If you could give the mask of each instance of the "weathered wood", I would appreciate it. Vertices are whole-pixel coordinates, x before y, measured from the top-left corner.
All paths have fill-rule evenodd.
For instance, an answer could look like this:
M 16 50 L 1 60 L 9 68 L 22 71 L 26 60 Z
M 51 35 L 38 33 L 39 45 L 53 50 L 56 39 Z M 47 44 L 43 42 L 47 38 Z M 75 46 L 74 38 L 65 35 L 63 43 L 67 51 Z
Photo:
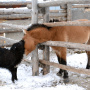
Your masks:
M 47 7 L 46 6 L 45 11 L 43 15 L 43 22 L 46 23 L 44 22 L 49 22 L 49 7 Z
M 26 7 L 26 5 L 11 5 L 13 6 L 5 5 L 1 5 L 0 8 L 17 8 L 22 7 Z
M 38 3 L 39 8 L 40 7 L 44 7 L 55 6 L 60 6 L 62 3 L 62 5 L 65 4 L 86 4 L 90 3 L 90 0 L 61 0 L 57 1 L 53 1 L 43 2 L 45 3 L 41 2 L 43 3 Z
M 67 13 L 49 13 L 49 16 L 52 17 L 66 17 L 67 15 Z
M 38 76 L 39 74 L 39 65 L 38 52 L 38 48 L 36 46 L 36 48 L 32 53 L 32 75 L 34 76 Z
M 50 10 L 50 13 L 60 13 L 58 12 L 62 13 L 66 13 L 68 11 L 66 9 L 62 9 L 60 10 Z
M 45 48 L 43 52 L 44 52 L 43 55 L 43 59 L 47 61 L 49 61 L 49 46 L 45 46 Z M 44 65 L 43 70 L 43 75 L 44 75 L 50 72 L 50 66 L 48 65 Z
M 66 9 L 67 8 L 67 4 L 61 4 L 60 7 L 62 9 Z
M 90 51 L 90 45 L 83 44 L 77 43 L 68 42 L 58 41 L 47 41 L 47 42 L 40 44 L 43 45 L 51 46 L 64 47 L 71 48 L 84 50 L 89 51 Z
M 90 26 L 90 21 L 81 21 L 83 22 L 79 21 L 70 21 L 66 22 L 62 22 L 48 23 L 44 23 L 45 25 L 53 27 L 54 26 Z M 0 23 L 0 27 L 8 27 L 14 29 L 23 29 L 21 30 L 26 29 L 31 25 L 26 25 L 28 26 L 24 25 L 26 26 L 18 25 L 16 25 L 4 23 Z
M 20 25 L 16 25 L 4 23 L 0 23 L 0 27 L 8 27 L 14 29 L 22 29 L 23 30 L 28 28 L 30 26 L 28 25 L 24 25 L 26 26 L 22 25 L 24 26 Z
M 67 4 L 67 21 L 72 21 L 72 4 Z
M 27 8 L 30 9 L 32 9 L 32 4 L 27 4 Z
M 23 19 L 27 18 L 31 18 L 31 12 L 30 14 L 26 13 L 28 14 L 17 14 L 5 15 L 0 15 L 0 19 L 2 20 L 3 19 L 21 19 L 25 18 Z M 66 13 L 50 13 L 49 16 L 52 17 L 66 17 Z M 38 18 L 42 18 L 42 15 L 40 14 L 39 13 Z
M 18 1 L 11 1 L 9 2 L 0 2 L 0 6 L 14 6 L 17 5 L 15 6 L 21 5 L 25 5 L 33 3 L 30 1 L 23 1 L 25 2 L 21 1 L 16 2 Z
M 17 14 L 30 14 L 32 10 L 31 9 L 21 8 L 12 8 L 10 9 L 0 9 L 0 15 L 4 15 L 2 14 L 6 15 Z
M 37 4 L 37 0 L 32 0 L 32 24 L 37 23 L 38 23 L 38 9 Z
M 0 19 L 13 19 L 26 18 L 31 18 L 31 15 L 29 14 L 13 14 L 9 15 L 0 15 Z
M 23 32 L 23 30 L 19 29 L 0 29 L 0 33 L 7 33 L 18 32 Z
M 60 64 L 52 62 L 51 62 L 44 60 L 39 60 L 39 62 L 44 64 L 56 67 L 62 69 L 74 72 L 82 74 L 90 75 L 90 70 L 86 69 L 80 69 L 69 66 L 67 66 Z
M 81 8 L 90 7 L 90 4 L 80 4 L 76 5 L 72 5 L 72 8 Z
M 5 41 L 2 43 L 0 43 L 0 47 L 6 46 L 10 46 L 15 43 L 19 41 L 17 40 L 12 40 L 14 39 L 7 38 L 0 36 L 0 41 Z
M 51 26 L 51 27 L 56 26 L 90 26 L 90 21 L 69 21 L 65 22 L 60 22 L 48 23 L 44 23 L 44 25 Z

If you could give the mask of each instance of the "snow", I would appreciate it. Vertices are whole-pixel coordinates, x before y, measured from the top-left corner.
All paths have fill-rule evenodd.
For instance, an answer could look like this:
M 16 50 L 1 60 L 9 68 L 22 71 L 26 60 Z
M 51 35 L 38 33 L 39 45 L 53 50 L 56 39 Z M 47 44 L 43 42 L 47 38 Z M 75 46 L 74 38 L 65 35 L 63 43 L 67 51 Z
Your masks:
M 32 76 L 32 69 L 31 65 L 28 66 L 24 64 L 20 64 L 18 68 L 17 77 L 18 75 L 18 81 L 17 81 L 14 83 L 12 83 L 11 79 L 11 75 L 9 71 L 5 69 L 0 68 L 0 90 L 7 90 L 5 89 L 12 90 L 47 90 L 45 89 L 50 90 L 86 90 L 86 89 L 82 87 L 77 85 L 77 83 L 73 84 L 65 84 L 62 82 L 62 78 L 57 76 L 56 73 L 57 73 L 59 69 L 54 67 L 50 67 L 50 73 L 46 75 L 42 75 L 41 71 L 41 67 L 39 70 L 39 76 Z M 87 57 L 85 53 L 81 53 L 83 54 L 77 54 L 69 55 L 68 53 L 67 57 L 68 65 L 71 66 L 81 68 L 85 68 L 86 66 Z M 57 63 L 58 62 L 57 59 L 56 55 L 53 53 L 51 53 L 50 56 L 50 61 L 53 61 Z M 39 57 L 42 58 L 42 51 L 39 52 Z

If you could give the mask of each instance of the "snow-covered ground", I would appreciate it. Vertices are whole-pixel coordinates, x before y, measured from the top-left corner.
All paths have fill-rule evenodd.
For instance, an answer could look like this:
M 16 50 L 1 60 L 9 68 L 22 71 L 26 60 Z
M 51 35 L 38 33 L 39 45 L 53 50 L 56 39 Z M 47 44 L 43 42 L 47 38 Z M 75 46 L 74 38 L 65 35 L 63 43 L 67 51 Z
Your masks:
M 20 64 L 20 66 L 18 68 L 18 81 L 17 81 L 14 83 L 12 83 L 11 79 L 11 75 L 9 71 L 5 69 L 1 69 L 0 67 L 0 90 L 47 90 L 45 89 L 50 90 L 90 90 L 86 88 L 88 88 L 88 84 L 87 86 L 87 87 L 80 86 L 82 85 L 85 83 L 81 81 L 84 79 L 85 79 L 87 80 L 87 81 L 90 86 L 90 76 L 89 78 L 88 76 L 89 79 L 86 79 L 87 78 L 87 75 L 86 77 L 86 75 L 74 74 L 73 72 L 69 72 L 70 78 L 70 82 L 72 82 L 73 81 L 73 83 L 64 84 L 62 80 L 62 77 L 59 77 L 55 74 L 58 72 L 58 68 L 52 67 L 50 67 L 50 73 L 46 75 L 42 75 L 41 70 L 41 68 L 39 69 L 40 73 L 39 71 L 39 76 L 32 76 L 32 69 L 31 65 L 28 66 L 24 64 Z M 75 67 L 81 68 L 85 68 L 86 66 L 87 61 L 87 57 L 85 53 L 81 53 L 83 54 L 77 54 L 69 55 L 68 53 L 67 57 L 68 65 Z M 56 55 L 52 52 L 50 55 L 50 61 L 56 62 L 56 63 L 58 62 L 57 59 Z M 80 85 L 76 82 L 74 82 L 73 79 L 79 79 L 80 76 L 81 80 L 78 82 L 82 84 Z M 39 52 L 40 58 L 41 58 L 42 51 Z

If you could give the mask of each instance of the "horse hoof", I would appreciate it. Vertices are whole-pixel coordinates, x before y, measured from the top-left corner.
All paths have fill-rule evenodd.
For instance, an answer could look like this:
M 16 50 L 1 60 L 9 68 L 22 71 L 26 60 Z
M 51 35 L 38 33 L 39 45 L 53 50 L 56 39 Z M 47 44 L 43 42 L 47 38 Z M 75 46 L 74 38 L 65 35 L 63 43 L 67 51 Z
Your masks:
M 64 83 L 68 83 L 69 82 L 69 78 L 65 78 L 64 81 Z
M 58 71 L 57 76 L 62 76 L 62 73 L 61 75 Z

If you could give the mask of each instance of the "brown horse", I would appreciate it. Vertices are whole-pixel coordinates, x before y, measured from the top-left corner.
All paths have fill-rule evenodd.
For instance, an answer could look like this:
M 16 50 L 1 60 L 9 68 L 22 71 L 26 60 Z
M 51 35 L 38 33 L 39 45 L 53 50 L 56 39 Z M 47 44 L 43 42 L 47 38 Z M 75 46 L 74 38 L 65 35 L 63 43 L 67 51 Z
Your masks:
M 45 25 L 41 24 L 33 24 L 33 25 L 28 28 L 28 29 L 24 31 L 25 33 L 24 37 L 23 38 L 25 42 L 25 51 L 26 55 L 35 49 L 36 45 L 43 42 L 48 41 L 63 41 L 68 42 L 81 43 L 85 43 L 90 44 L 90 27 L 88 26 L 61 26 L 49 27 Z M 58 62 L 61 64 L 65 65 L 67 64 L 66 57 L 66 51 L 67 49 L 63 47 L 57 47 L 53 46 L 52 48 L 54 49 L 56 54 L 58 58 Z M 68 78 L 68 72 L 65 70 L 60 69 L 58 73 L 56 74 L 61 75 L 62 75 L 63 72 L 64 74 L 64 76 L 63 77 L 66 83 L 69 79 Z M 89 69 L 90 69 L 90 52 L 87 52 L 88 58 L 88 62 L 86 68 Z

